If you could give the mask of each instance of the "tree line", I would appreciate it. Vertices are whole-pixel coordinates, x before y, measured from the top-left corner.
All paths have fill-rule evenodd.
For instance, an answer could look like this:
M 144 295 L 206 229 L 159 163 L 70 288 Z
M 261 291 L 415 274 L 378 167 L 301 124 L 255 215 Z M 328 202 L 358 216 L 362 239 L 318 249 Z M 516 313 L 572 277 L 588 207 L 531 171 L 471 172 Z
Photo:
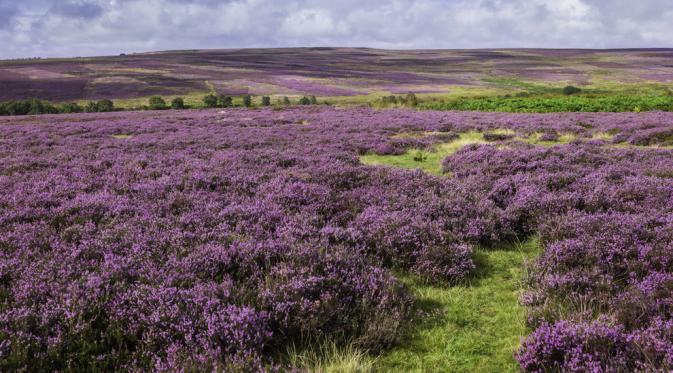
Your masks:
M 31 115 L 68 113 L 88 113 L 122 111 L 126 109 L 115 107 L 112 100 L 106 99 L 90 101 L 84 105 L 73 103 L 54 104 L 48 101 L 32 98 L 0 102 L 0 116 Z M 245 95 L 241 97 L 242 105 L 235 105 L 233 96 L 209 94 L 203 97 L 202 104 L 194 108 L 229 108 L 242 106 L 248 108 L 256 106 L 252 95 Z M 180 110 L 191 108 L 182 97 L 176 97 L 168 102 L 160 96 L 151 96 L 145 106 L 135 109 L 148 110 L 165 110 L 169 109 Z M 319 100 L 314 96 L 303 96 L 295 103 L 302 105 L 317 105 Z M 294 104 L 289 97 L 283 97 L 277 101 L 277 105 L 288 106 Z M 267 107 L 272 105 L 270 96 L 262 96 L 260 100 L 260 106 Z

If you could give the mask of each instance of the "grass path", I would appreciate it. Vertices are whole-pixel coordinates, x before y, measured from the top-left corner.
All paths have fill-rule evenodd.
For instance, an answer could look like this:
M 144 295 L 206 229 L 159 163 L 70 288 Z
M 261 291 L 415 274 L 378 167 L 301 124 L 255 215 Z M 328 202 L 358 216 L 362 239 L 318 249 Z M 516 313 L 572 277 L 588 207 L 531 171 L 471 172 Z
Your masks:
M 477 251 L 477 267 L 475 276 L 466 284 L 449 287 L 435 287 L 416 282 L 408 278 L 403 279 L 414 292 L 419 310 L 419 317 L 403 335 L 400 344 L 377 358 L 373 370 L 384 372 L 516 372 L 518 368 L 513 356 L 520 343 L 520 338 L 526 335 L 525 309 L 519 305 L 520 281 L 525 261 L 537 255 L 539 246 L 536 238 L 517 245 Z
M 519 305 L 520 283 L 526 260 L 532 259 L 539 254 L 538 239 L 534 238 L 522 243 L 489 249 L 481 249 L 475 254 L 476 274 L 464 284 L 448 287 L 431 286 L 404 276 L 399 277 L 409 286 L 417 300 L 418 315 L 401 337 L 401 341 L 397 346 L 377 357 L 374 363 L 368 362 L 365 368 L 353 371 L 403 372 L 517 372 L 519 367 L 513 357 L 522 337 L 528 333 L 525 324 L 525 309 Z M 437 145 L 433 151 L 423 152 L 424 160 L 420 162 L 416 160 L 419 150 L 413 150 L 397 156 L 366 155 L 360 158 L 365 165 L 385 165 L 410 169 L 419 168 L 430 173 L 441 175 L 441 160 L 467 145 L 486 142 L 480 132 L 460 133 L 460 138 L 451 142 Z M 352 371 L 348 369 L 332 369 L 341 372 Z M 535 136 L 527 141 L 536 141 Z M 560 142 L 570 141 L 564 138 Z

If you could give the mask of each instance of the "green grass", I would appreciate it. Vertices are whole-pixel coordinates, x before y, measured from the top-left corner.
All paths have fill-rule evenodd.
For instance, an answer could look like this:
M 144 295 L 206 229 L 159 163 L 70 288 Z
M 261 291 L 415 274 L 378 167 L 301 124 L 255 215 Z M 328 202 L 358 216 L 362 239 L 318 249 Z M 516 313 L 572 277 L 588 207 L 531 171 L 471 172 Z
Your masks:
M 318 343 L 309 348 L 288 347 L 285 361 L 304 371 L 328 373 L 401 372 L 518 372 L 518 366 L 513 356 L 522 339 L 528 332 L 525 322 L 526 311 L 518 302 L 526 262 L 534 258 L 539 252 L 539 244 L 536 236 L 524 242 L 515 244 L 505 244 L 489 249 L 479 248 L 475 254 L 476 269 L 472 278 L 462 284 L 449 287 L 433 286 L 404 274 L 397 276 L 408 285 L 415 298 L 415 318 L 403 332 L 399 342 L 392 348 L 377 356 L 373 356 L 350 345 L 340 346 L 330 342 Z
M 377 360 L 366 352 L 359 349 L 350 344 L 345 346 L 341 346 L 333 342 L 326 341 L 324 342 L 316 343 L 310 348 L 299 348 L 293 345 L 288 346 L 285 357 L 286 363 L 290 366 L 297 368 L 301 371 L 327 373 L 365 373 L 373 371 Z
M 525 323 L 525 309 L 519 305 L 520 283 L 525 261 L 535 257 L 539 250 L 538 240 L 534 238 L 518 245 L 504 245 L 495 249 L 480 249 L 476 254 L 477 269 L 474 278 L 465 284 L 449 287 L 430 286 L 407 277 L 403 279 L 411 288 L 417 300 L 416 304 L 422 314 L 403 335 L 400 344 L 377 358 L 374 366 L 376 371 L 389 372 L 516 372 L 519 368 L 513 356 L 522 338 L 528 333 Z
M 475 255 L 476 268 L 474 276 L 464 284 L 448 287 L 432 286 L 404 274 L 399 276 L 409 287 L 415 296 L 418 315 L 404 332 L 398 345 L 371 360 L 365 360 L 372 371 L 381 372 L 517 372 L 519 367 L 513 356 L 522 339 L 528 332 L 525 322 L 526 311 L 518 302 L 521 289 L 520 283 L 527 260 L 533 259 L 539 252 L 539 243 L 536 237 L 519 244 L 504 244 L 492 249 L 478 249 Z M 361 159 L 363 163 L 373 165 L 386 165 L 411 169 L 419 168 L 430 173 L 441 174 L 440 163 L 447 156 L 469 144 L 484 143 L 482 132 L 461 133 L 459 139 L 449 143 L 438 145 L 433 152 L 425 152 L 426 160 L 418 162 L 418 150 L 413 150 L 398 156 L 365 155 Z M 552 145 L 538 140 L 538 134 L 525 139 L 518 139 L 541 145 Z M 575 137 L 571 135 L 561 135 L 557 144 L 571 142 Z M 513 133 L 505 129 L 495 133 Z M 371 370 L 351 370 L 355 372 Z
M 426 151 L 418 149 L 413 149 L 408 151 L 401 155 L 386 155 L 368 154 L 360 157 L 361 163 L 369 165 L 385 165 L 408 169 L 420 169 L 426 172 L 438 175 L 442 174 L 441 167 L 441 163 L 443 159 L 459 150 L 466 145 L 477 143 L 486 143 L 483 139 L 483 134 L 478 132 L 468 132 L 459 134 L 460 138 L 451 142 L 436 145 L 434 151 Z M 419 161 L 419 154 L 425 159 Z

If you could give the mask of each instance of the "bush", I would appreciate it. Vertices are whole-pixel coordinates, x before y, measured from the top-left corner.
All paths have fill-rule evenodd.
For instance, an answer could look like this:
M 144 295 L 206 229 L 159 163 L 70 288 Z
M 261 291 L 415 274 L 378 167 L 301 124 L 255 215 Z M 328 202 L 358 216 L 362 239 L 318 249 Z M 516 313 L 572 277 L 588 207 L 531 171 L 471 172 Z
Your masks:
M 26 115 L 49 114 L 54 114 L 59 113 L 59 109 L 47 101 L 43 101 L 36 99 L 28 99 L 24 100 L 19 100 L 0 103 L 0 115 Z
M 460 98 L 442 102 L 429 102 L 419 103 L 419 107 L 423 109 L 438 110 L 481 111 L 527 113 L 576 112 L 631 112 L 637 106 L 643 111 L 673 111 L 673 98 L 666 96 L 644 96 L 610 95 L 592 97 L 586 96 L 563 96 L 559 95 L 548 97 L 515 97 L 511 98 L 497 97 Z
M 418 104 L 418 100 L 415 94 L 413 93 L 408 93 L 405 100 L 406 105 L 413 107 L 417 106 Z
M 185 106 L 183 98 L 179 97 L 175 98 L 171 101 L 171 108 L 176 110 L 185 109 Z
M 577 94 L 581 92 L 581 89 L 573 86 L 567 86 L 563 88 L 563 94 L 566 95 L 570 95 Z
M 203 99 L 203 102 L 206 108 L 214 108 L 218 106 L 218 97 L 212 94 L 208 94 L 210 95 L 206 95 Z
M 61 105 L 58 112 L 63 113 L 80 113 L 84 111 L 84 107 L 83 109 L 79 104 L 75 103 L 68 103 Z
M 251 107 L 252 105 L 252 97 L 249 95 L 244 95 L 243 98 L 243 105 L 246 107 Z
M 269 106 L 271 105 L 271 101 L 270 97 L 267 96 L 263 96 L 262 99 L 262 106 Z
M 98 112 L 110 112 L 115 110 L 114 105 L 112 101 L 108 99 L 102 99 L 104 100 L 99 100 L 97 103 Z
M 154 96 L 149 99 L 149 108 L 152 110 L 163 110 L 167 108 L 166 102 L 165 101 L 162 97 L 158 96 Z
M 310 99 L 307 97 L 305 96 L 301 98 L 299 102 L 300 105 L 310 105 L 311 103 Z
M 291 104 L 291 103 L 290 99 L 286 96 L 284 96 L 282 101 L 283 105 L 288 106 L 292 105 Z
M 98 112 L 98 106 L 97 102 L 93 101 L 89 101 L 86 106 L 85 108 L 85 112 L 89 113 Z
M 233 102 L 232 97 L 224 95 L 219 95 L 218 97 L 217 106 L 221 107 L 222 108 L 229 108 L 233 106 Z
M 310 96 L 310 104 L 312 105 L 316 105 L 318 104 L 317 99 L 314 95 Z

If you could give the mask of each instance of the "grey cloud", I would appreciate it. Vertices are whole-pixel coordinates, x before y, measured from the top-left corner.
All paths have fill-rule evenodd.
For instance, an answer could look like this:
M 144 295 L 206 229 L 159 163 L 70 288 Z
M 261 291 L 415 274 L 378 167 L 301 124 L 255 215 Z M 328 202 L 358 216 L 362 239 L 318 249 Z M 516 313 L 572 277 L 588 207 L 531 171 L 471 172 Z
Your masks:
M 5 0 L 0 1 L 0 37 L 9 47 L 0 50 L 0 57 L 96 55 L 138 51 L 176 49 L 300 46 L 362 46 L 392 48 L 578 47 L 583 48 L 636 47 L 671 47 L 669 35 L 673 34 L 673 10 L 669 10 L 669 0 L 564 0 L 297 0 L 290 1 L 246 0 L 73 0 L 64 1 L 26 0 L 19 3 Z M 53 9 L 41 12 L 37 9 Z
M 98 4 L 92 2 L 78 1 L 60 1 L 53 5 L 52 10 L 56 13 L 66 17 L 90 19 L 100 16 L 103 12 L 103 8 Z
M 0 29 L 4 29 L 10 26 L 11 22 L 18 11 L 17 10 L 15 5 L 11 2 L 0 1 Z

